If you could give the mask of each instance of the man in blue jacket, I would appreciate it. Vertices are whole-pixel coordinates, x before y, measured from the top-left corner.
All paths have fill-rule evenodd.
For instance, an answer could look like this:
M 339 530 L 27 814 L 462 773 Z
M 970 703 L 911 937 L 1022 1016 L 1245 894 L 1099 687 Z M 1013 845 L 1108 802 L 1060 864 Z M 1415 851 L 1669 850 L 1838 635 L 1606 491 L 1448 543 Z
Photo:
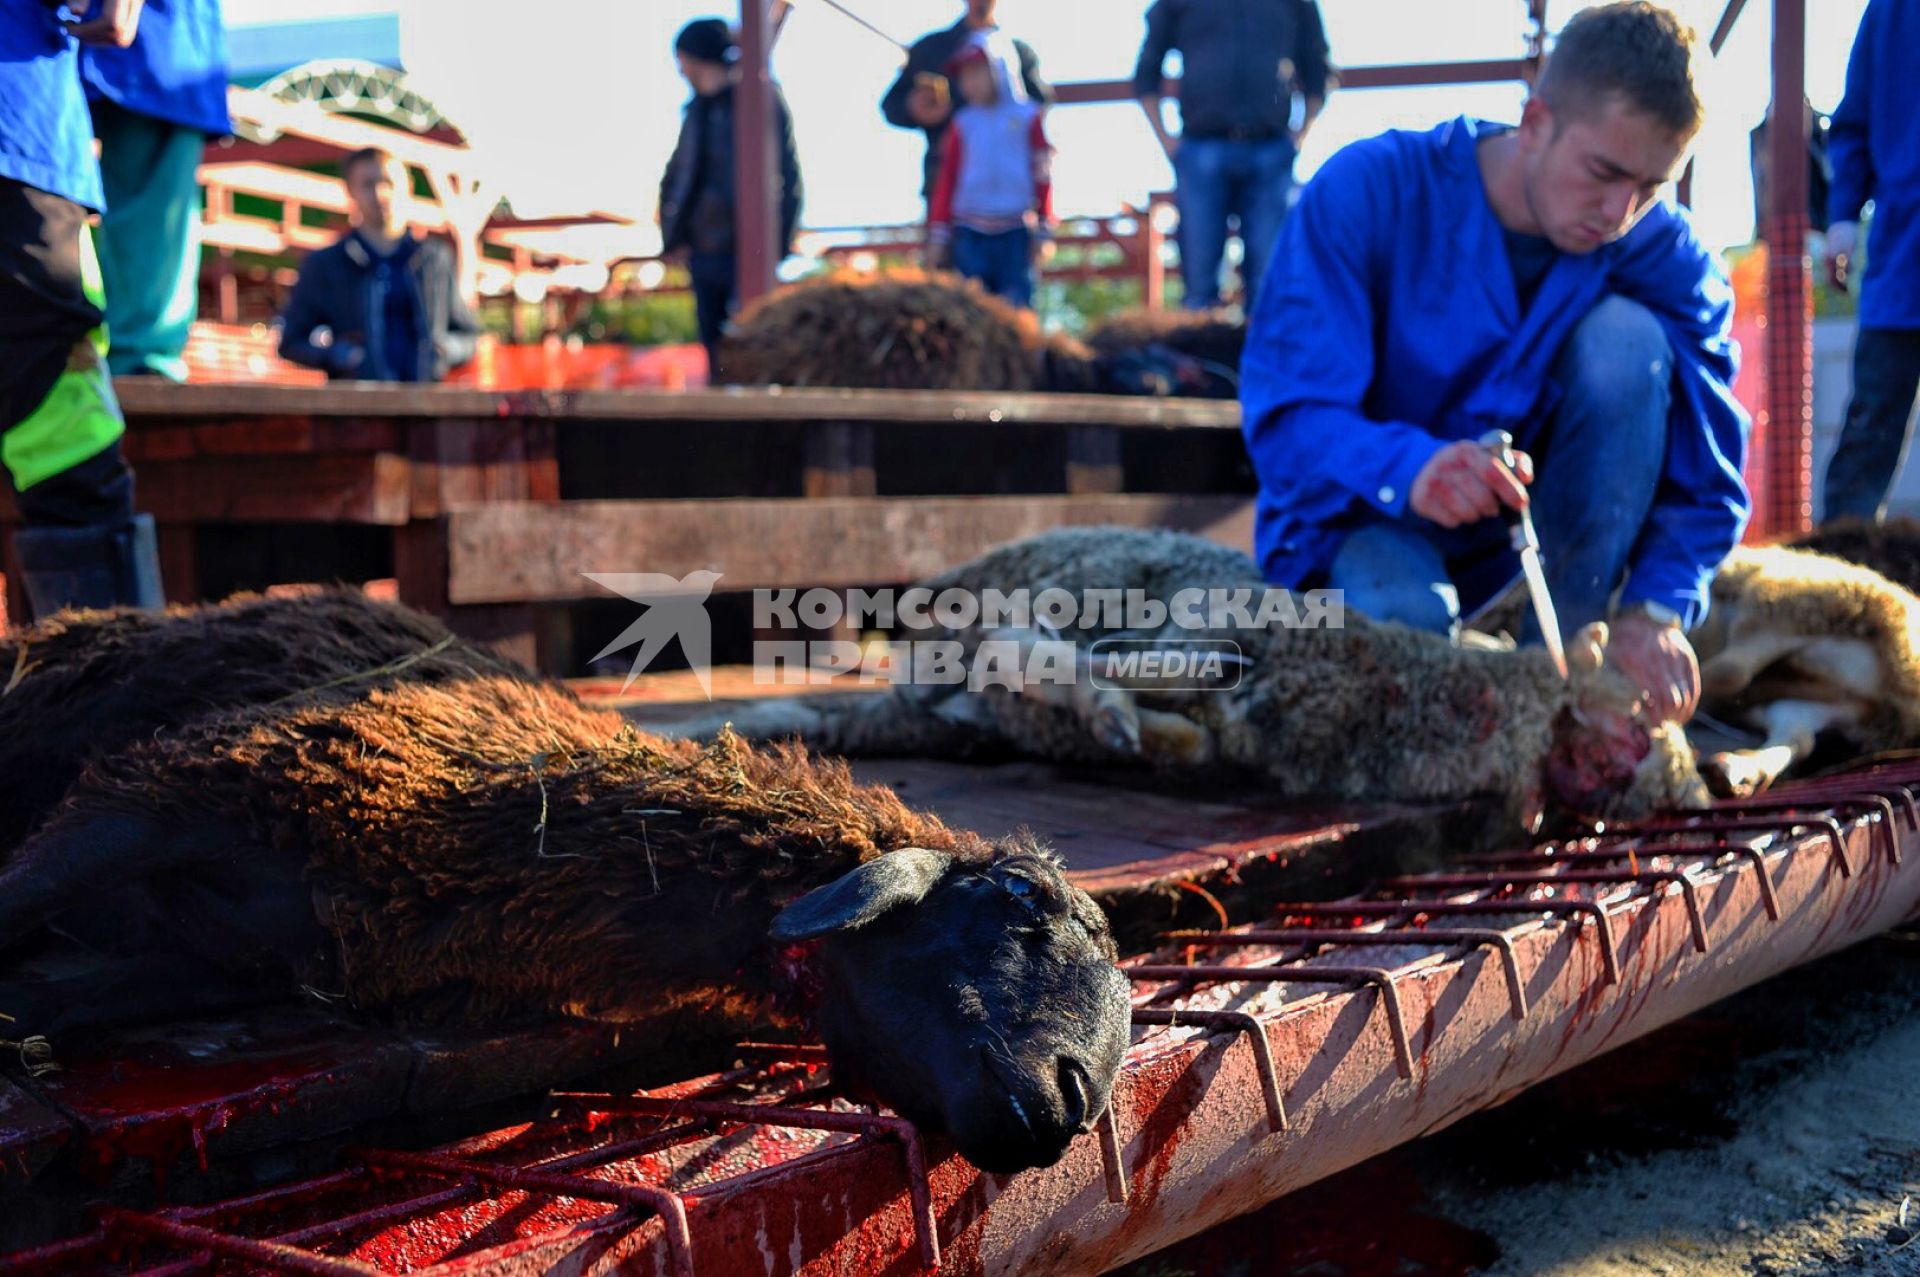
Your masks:
M 1835 285 L 1844 289 L 1858 241 L 1858 219 L 1867 200 L 1874 202 L 1869 265 L 1860 286 L 1853 392 L 1843 431 L 1824 480 L 1825 518 L 1852 515 L 1877 520 L 1907 449 L 1920 375 L 1920 74 L 1920 0 L 1870 0 L 1850 56 L 1843 101 L 1832 119 L 1828 148 L 1833 170 L 1828 209 L 1827 267 Z
M 197 310 L 200 260 L 200 206 L 197 170 L 207 138 L 228 134 L 226 50 L 219 0 L 146 0 L 137 39 L 130 46 L 82 46 L 79 69 L 91 104 L 107 207 L 97 235 L 111 343 L 108 360 L 114 375 L 150 374 L 185 381 L 184 351 Z
M 36 617 L 66 606 L 161 605 L 153 520 L 134 513 L 133 477 L 120 450 L 125 425 L 107 371 L 100 282 L 86 222 L 104 203 L 77 63 L 78 41 L 126 45 L 137 35 L 138 0 L 100 0 L 91 7 L 76 0 L 65 7 L 20 0 L 0 5 L 0 455 L 23 527 L 13 538 L 13 559 Z
M 1733 398 L 1732 292 L 1719 261 L 1699 243 L 1685 214 L 1656 200 L 1699 125 L 1694 35 L 1667 11 L 1636 0 L 1584 10 L 1568 23 L 1517 128 L 1462 118 L 1423 133 L 1393 132 L 1346 147 L 1319 171 L 1286 224 L 1251 326 L 1243 367 L 1243 426 L 1260 483 L 1255 547 L 1268 578 L 1278 585 L 1339 587 L 1357 612 L 1448 633 L 1517 574 L 1499 510 L 1531 505 L 1564 629 L 1612 616 L 1611 660 L 1645 688 L 1656 711 L 1683 717 L 1698 697 L 1698 666 L 1683 632 L 1706 614 L 1710 579 L 1743 530 L 1751 505 L 1741 475 L 1750 423 Z M 1522 450 L 1511 473 L 1477 440 L 1495 428 L 1511 432 Z

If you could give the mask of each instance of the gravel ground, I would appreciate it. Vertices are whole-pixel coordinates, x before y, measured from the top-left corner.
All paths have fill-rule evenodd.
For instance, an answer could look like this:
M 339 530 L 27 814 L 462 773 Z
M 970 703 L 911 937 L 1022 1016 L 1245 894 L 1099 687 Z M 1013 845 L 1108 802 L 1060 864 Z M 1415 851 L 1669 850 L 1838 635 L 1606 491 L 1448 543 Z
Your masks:
M 1807 1277 L 1829 1273 L 1919 1276 L 1920 1169 L 1920 935 L 1892 935 L 1789 973 L 1532 1090 L 1511 1103 L 1121 1270 L 1129 1277 L 1440 1277 L 1445 1274 L 1565 1277 Z

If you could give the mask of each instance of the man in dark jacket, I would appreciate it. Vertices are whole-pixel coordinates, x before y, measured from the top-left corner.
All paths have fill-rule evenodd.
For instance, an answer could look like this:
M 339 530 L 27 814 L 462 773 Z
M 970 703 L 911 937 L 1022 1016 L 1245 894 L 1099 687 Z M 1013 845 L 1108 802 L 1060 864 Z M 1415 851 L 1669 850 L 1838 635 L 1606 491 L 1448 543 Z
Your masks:
M 444 243 L 414 235 L 408 220 L 409 179 L 406 168 L 385 151 L 370 147 L 349 155 L 342 170 L 353 209 L 354 227 L 335 244 L 306 258 L 283 319 L 280 355 L 293 362 L 326 371 L 330 378 L 401 382 L 435 382 L 473 357 L 479 326 L 460 294 L 452 252 Z
M 1180 215 L 1179 240 L 1185 307 L 1205 310 L 1220 304 L 1219 275 L 1231 218 L 1236 219 L 1243 248 L 1242 277 L 1248 314 L 1287 208 L 1298 144 L 1322 107 L 1327 90 L 1329 49 L 1315 0 L 1156 0 L 1147 13 L 1147 33 L 1134 74 L 1134 91 L 1175 172 Z M 1183 58 L 1180 104 L 1182 133 L 1169 132 L 1162 113 L 1163 68 L 1168 53 L 1178 48 Z M 1297 129 L 1292 122 L 1296 92 L 1305 100 L 1302 121 Z
M 882 100 L 882 111 L 888 122 L 897 127 L 923 130 L 928 142 L 923 169 L 922 197 L 930 200 L 937 181 L 940 160 L 957 96 L 946 74 L 947 65 L 976 32 L 997 30 L 994 14 L 997 0 L 967 0 L 967 13 L 953 27 L 924 36 L 911 47 L 905 68 Z M 1040 75 L 1036 54 L 1023 41 L 1014 40 L 1027 100 L 1043 106 L 1051 105 L 1055 95 Z
M 676 37 L 675 50 L 680 69 L 695 93 L 685 110 L 680 136 L 662 179 L 658 210 L 665 255 L 684 258 L 690 274 L 701 338 L 709 357 L 710 378 L 717 369 L 719 339 L 736 300 L 735 162 L 735 87 L 737 51 L 730 28 L 719 18 L 705 18 L 690 22 Z M 802 186 L 790 113 L 777 85 L 772 87 L 779 172 L 779 245 L 782 256 L 790 252 L 802 202 Z

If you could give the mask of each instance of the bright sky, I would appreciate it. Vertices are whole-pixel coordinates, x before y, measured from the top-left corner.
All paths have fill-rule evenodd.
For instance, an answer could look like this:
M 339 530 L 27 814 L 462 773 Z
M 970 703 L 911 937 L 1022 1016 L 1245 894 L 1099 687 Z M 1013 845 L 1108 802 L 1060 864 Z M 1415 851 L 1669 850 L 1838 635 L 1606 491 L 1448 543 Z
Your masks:
M 670 42 L 684 21 L 711 14 L 738 18 L 727 0 L 569 0 L 559 3 L 495 0 L 224 0 L 228 21 L 236 24 L 375 12 L 400 13 L 403 54 L 413 85 L 465 129 L 474 145 L 491 153 L 517 209 L 525 214 L 607 207 L 651 221 L 659 181 L 688 91 L 675 69 Z M 902 223 L 918 216 L 919 135 L 887 127 L 877 107 L 901 60 L 897 51 L 816 0 L 798 0 L 773 63 L 793 110 L 807 192 L 804 224 L 816 227 Z M 1527 26 L 1525 0 L 1320 0 L 1336 62 L 1347 66 L 1519 56 Z M 1694 202 L 1707 240 L 1719 246 L 1747 241 L 1753 229 L 1746 135 L 1767 107 L 1772 5 L 1751 2 L 1706 84 L 1710 117 L 1699 143 Z M 1061 107 L 1050 117 L 1058 208 L 1064 214 L 1103 214 L 1172 186 L 1171 174 L 1135 105 Z M 1054 81 L 1127 78 L 1137 55 L 1149 0 L 1000 0 L 1001 25 L 1036 47 L 1044 74 Z M 1423 127 L 1461 113 L 1516 119 L 1521 99 L 1519 85 L 1336 92 L 1307 144 L 1298 172 L 1303 177 L 1344 143 L 1392 127 Z M 1840 98 L 1848 49 L 1866 0 L 1809 0 L 1807 84 L 1814 105 L 1830 111 Z M 963 9 L 959 0 L 847 0 L 847 4 L 904 41 L 951 23 Z M 1669 0 L 1705 36 L 1726 0 Z M 1576 0 L 1554 0 L 1548 11 L 1554 29 L 1580 7 Z

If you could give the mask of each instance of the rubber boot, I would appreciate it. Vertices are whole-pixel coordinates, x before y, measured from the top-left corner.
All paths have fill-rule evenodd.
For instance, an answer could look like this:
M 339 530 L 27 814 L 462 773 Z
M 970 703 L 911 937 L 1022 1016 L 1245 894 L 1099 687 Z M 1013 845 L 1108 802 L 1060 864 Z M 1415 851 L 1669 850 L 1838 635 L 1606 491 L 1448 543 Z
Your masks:
M 45 527 L 16 531 L 13 544 L 34 619 L 41 619 L 65 607 L 106 608 L 125 605 L 156 610 L 164 605 L 153 516 L 140 513 L 124 524 L 110 527 Z

